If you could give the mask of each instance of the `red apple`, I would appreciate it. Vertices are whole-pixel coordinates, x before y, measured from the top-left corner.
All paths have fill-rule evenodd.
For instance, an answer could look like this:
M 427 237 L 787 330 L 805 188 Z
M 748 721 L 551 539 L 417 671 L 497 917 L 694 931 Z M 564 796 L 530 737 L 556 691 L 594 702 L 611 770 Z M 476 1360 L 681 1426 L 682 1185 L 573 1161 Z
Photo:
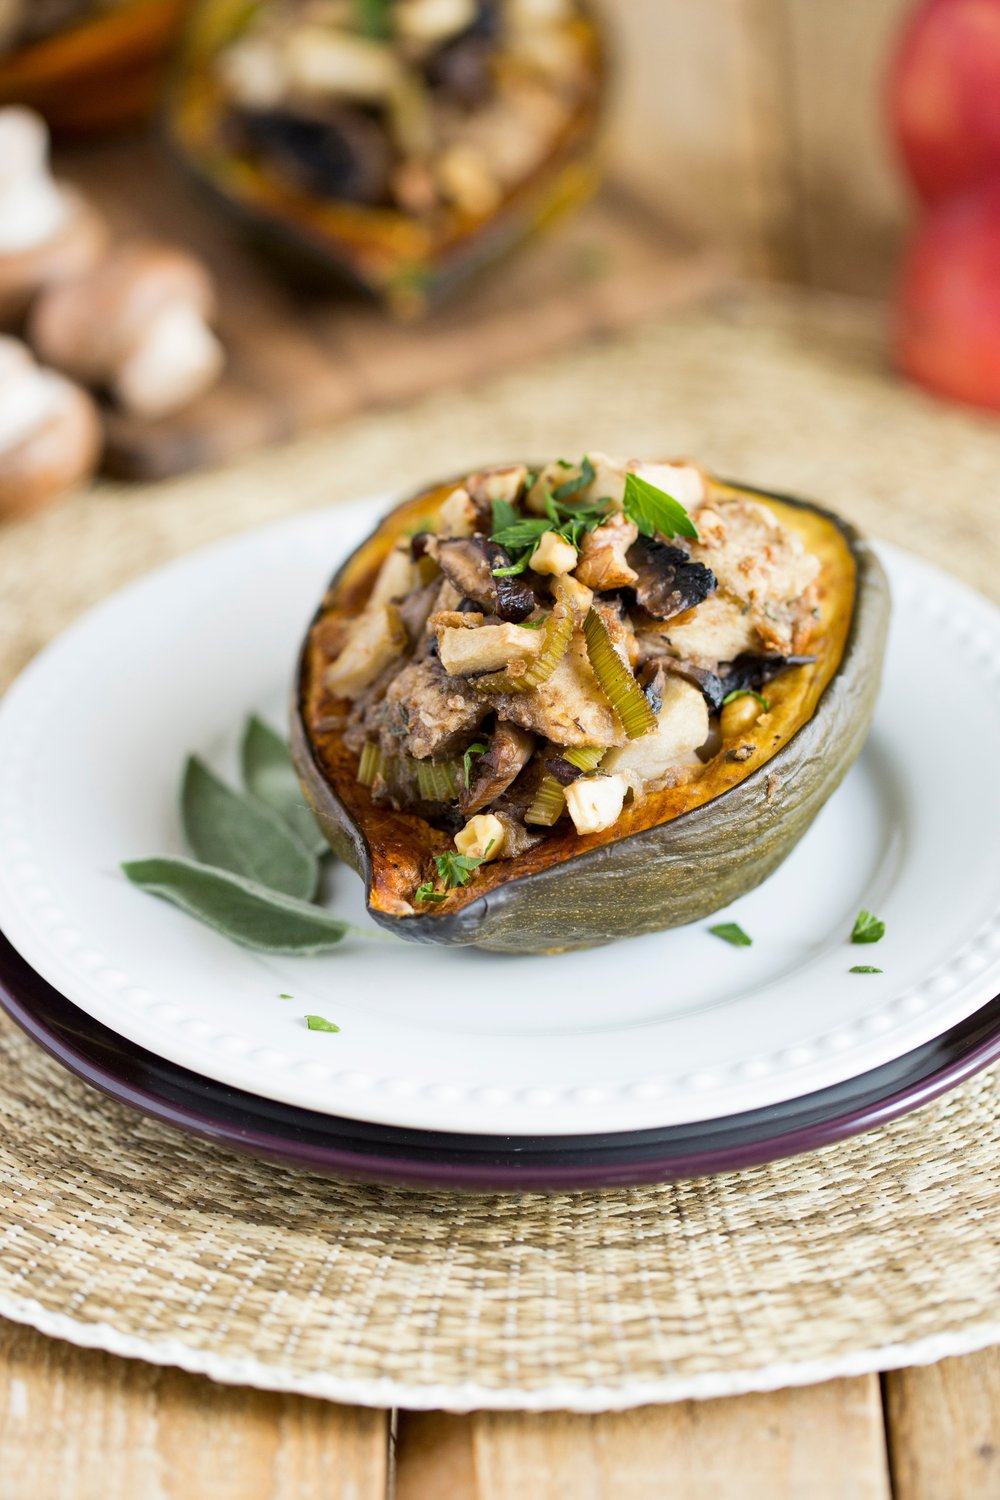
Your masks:
M 918 192 L 929 204 L 1000 171 L 1000 0 L 924 0 L 906 24 L 888 78 L 889 114 L 900 151 Z
M 1000 410 L 1000 175 L 934 208 L 918 230 L 904 260 L 895 305 L 894 345 L 896 359 L 902 371 L 937 393 L 980 406 Z

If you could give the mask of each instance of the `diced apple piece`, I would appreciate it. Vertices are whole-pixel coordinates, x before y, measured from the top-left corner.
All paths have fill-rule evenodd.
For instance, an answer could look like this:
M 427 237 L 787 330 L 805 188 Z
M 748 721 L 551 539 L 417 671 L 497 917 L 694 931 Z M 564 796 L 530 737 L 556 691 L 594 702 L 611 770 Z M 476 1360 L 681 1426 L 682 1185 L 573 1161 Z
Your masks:
M 445 671 L 450 675 L 467 675 L 504 669 L 513 661 L 531 663 L 541 650 L 541 632 L 526 629 L 518 625 L 503 623 L 470 630 L 458 627 L 448 627 L 438 634 L 438 654 Z
M 326 670 L 325 685 L 336 696 L 354 698 L 366 689 L 405 649 L 407 640 L 398 609 L 391 604 L 373 608 L 369 607 L 354 621 L 340 654 Z
M 608 752 L 601 768 L 622 775 L 629 784 L 640 790 L 644 784 L 661 779 L 669 770 L 694 764 L 698 747 L 704 744 L 709 735 L 709 715 L 704 696 L 698 689 L 675 675 L 666 679 L 656 730 Z

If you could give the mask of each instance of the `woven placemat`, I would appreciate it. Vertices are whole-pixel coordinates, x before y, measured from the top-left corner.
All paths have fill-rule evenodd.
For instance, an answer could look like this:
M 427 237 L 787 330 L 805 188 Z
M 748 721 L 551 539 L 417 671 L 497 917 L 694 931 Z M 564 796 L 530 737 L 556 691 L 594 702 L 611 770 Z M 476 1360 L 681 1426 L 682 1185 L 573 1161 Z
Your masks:
M 940 1357 L 1000 1340 L 1000 1095 L 996 1069 L 885 1130 L 774 1166 L 671 1186 L 585 1194 L 462 1196 L 340 1184 L 228 1154 L 140 1118 L 86 1089 L 3 1021 L 0 1035 L 0 1312 L 76 1341 L 199 1370 L 226 1379 L 374 1404 L 605 1407 L 766 1387 Z M 312 504 L 416 480 L 508 454 L 610 450 L 695 453 L 721 472 L 826 498 L 867 527 L 924 553 L 989 592 L 1000 575 L 1000 424 L 943 408 L 895 383 L 883 368 L 878 309 L 777 295 L 745 297 L 673 318 L 613 344 L 596 345 L 487 386 L 337 430 L 230 471 L 140 492 L 108 487 L 0 535 L 0 650 L 6 675 L 87 604 L 151 564 L 209 538 Z

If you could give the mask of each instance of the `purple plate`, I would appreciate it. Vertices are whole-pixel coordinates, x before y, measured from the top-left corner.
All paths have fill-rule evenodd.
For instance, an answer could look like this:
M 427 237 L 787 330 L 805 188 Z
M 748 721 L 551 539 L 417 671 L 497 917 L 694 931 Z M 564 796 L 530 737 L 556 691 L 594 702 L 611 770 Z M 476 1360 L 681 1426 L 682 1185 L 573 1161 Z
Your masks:
M 1000 996 L 934 1040 L 890 1063 L 832 1087 L 764 1109 L 688 1125 L 592 1136 L 504 1137 L 429 1132 L 371 1124 L 308 1111 L 246 1093 L 181 1068 L 133 1044 L 85 1014 L 37 974 L 0 933 L 0 1004 L 27 1034 L 74 1074 L 114 1099 L 167 1124 L 227 1147 L 333 1176 L 417 1186 L 509 1191 L 608 1187 L 622 1184 L 662 1182 L 751 1166 L 806 1152 L 882 1125 L 931 1101 L 1000 1057 Z

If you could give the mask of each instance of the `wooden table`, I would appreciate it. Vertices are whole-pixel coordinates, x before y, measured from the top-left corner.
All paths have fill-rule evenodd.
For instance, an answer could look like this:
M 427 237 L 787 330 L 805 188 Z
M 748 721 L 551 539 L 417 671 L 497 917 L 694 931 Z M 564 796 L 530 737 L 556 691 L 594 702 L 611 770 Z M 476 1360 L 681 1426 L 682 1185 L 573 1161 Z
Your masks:
M 183 1373 L 83 1350 L 0 1320 L 0 1497 L 4 1500 L 387 1500 L 524 1500 L 763 1500 L 996 1500 L 1000 1493 L 1000 1349 L 913 1369 L 761 1395 L 595 1416 L 504 1414 L 387 1413 L 218 1385 Z

